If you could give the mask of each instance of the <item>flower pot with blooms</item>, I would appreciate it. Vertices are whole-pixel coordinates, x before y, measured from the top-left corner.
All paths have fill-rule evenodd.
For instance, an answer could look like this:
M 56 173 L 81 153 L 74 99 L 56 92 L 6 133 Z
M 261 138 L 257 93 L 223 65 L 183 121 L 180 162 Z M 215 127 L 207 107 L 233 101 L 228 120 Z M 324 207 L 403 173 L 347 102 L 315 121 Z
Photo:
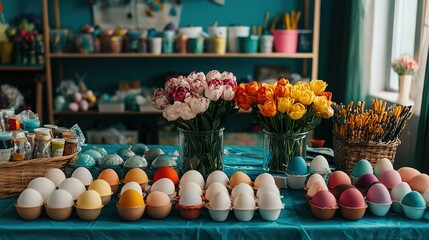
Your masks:
M 407 55 L 403 55 L 401 58 L 397 59 L 392 62 L 392 67 L 395 72 L 399 75 L 399 96 L 398 101 L 401 103 L 406 103 L 409 99 L 410 92 L 411 88 L 412 78 L 415 73 L 418 69 L 418 65 L 414 59 Z
M 320 122 L 322 118 L 330 118 L 333 114 L 333 110 L 331 106 L 331 101 L 332 93 L 325 91 L 327 84 L 321 80 L 313 80 L 309 83 L 299 82 L 293 85 L 286 79 L 283 78 L 273 84 L 268 84 L 253 82 L 237 86 L 235 97 L 236 105 L 244 110 L 251 110 L 264 130 L 264 170 L 274 172 L 284 172 L 289 161 L 296 156 L 302 156 L 305 160 L 306 148 L 305 138 L 308 131 L 316 127 Z
M 172 122 L 175 122 L 179 130 L 179 167 L 183 173 L 191 169 L 199 171 L 206 178 L 213 170 L 223 170 L 223 157 L 224 153 L 223 144 L 223 132 L 226 119 L 232 114 L 237 112 L 238 108 L 233 100 L 237 85 L 235 76 L 230 72 L 219 73 L 216 69 L 205 74 L 201 72 L 192 72 L 187 77 L 181 76 L 167 80 L 164 88 L 160 88 L 156 89 L 152 98 L 152 104 L 155 108 L 163 111 L 163 117 Z

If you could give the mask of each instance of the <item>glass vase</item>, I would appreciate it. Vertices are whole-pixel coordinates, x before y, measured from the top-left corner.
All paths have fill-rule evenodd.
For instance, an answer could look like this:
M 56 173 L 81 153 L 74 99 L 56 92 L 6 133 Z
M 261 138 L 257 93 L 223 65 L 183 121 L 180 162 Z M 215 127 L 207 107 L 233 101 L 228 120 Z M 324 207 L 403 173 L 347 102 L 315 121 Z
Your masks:
M 219 170 L 223 171 L 224 161 L 224 133 L 223 135 L 224 128 L 219 130 L 209 131 L 191 131 L 179 129 L 179 164 L 178 164 L 182 174 L 189 170 L 196 170 L 202 174 L 205 179 L 212 171 Z
M 263 142 L 264 146 L 264 158 L 263 167 L 264 171 L 275 173 L 285 173 L 288 164 L 290 160 L 296 156 L 301 156 L 305 161 L 306 157 L 306 137 L 308 132 L 297 133 L 291 134 L 277 134 L 269 132 L 264 130 L 264 138 Z

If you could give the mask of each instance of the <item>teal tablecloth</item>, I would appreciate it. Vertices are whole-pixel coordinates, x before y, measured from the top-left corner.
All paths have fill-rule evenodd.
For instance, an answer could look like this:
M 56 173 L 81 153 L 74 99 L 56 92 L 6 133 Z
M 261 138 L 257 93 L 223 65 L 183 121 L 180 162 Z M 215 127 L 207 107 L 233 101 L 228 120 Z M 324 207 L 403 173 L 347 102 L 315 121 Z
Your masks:
M 248 222 L 240 222 L 236 220 L 232 211 L 225 222 L 215 222 L 211 220 L 208 212 L 205 208 L 200 218 L 193 220 L 186 220 L 180 217 L 175 208 L 167 218 L 160 220 L 151 219 L 146 214 L 137 222 L 125 222 L 117 214 L 115 205 L 117 198 L 113 198 L 107 206 L 103 208 L 102 213 L 96 221 L 87 222 L 79 219 L 75 212 L 67 221 L 53 221 L 48 218 L 45 213 L 37 220 L 27 221 L 20 219 L 17 214 L 14 206 L 16 198 L 0 199 L 0 239 L 137 239 L 429 239 L 429 221 L 425 219 L 419 220 L 409 220 L 402 214 L 390 213 L 385 217 L 375 217 L 368 211 L 360 221 L 349 221 L 342 218 L 339 213 L 332 219 L 327 221 L 317 220 L 312 216 L 304 194 L 304 190 L 290 190 L 282 189 L 280 193 L 284 196 L 282 200 L 285 206 L 276 222 L 267 222 L 262 219 L 257 212 L 252 220 Z M 251 157 L 231 155 L 225 158 L 226 164 L 234 164 L 235 168 L 227 166 L 226 170 L 231 172 L 239 169 L 240 164 L 251 162 L 251 172 L 256 173 L 258 168 L 261 169 L 262 158 L 257 157 L 250 161 Z M 239 152 L 261 153 L 262 148 L 242 147 L 230 148 Z M 162 148 L 167 152 L 174 151 L 174 147 L 166 146 Z

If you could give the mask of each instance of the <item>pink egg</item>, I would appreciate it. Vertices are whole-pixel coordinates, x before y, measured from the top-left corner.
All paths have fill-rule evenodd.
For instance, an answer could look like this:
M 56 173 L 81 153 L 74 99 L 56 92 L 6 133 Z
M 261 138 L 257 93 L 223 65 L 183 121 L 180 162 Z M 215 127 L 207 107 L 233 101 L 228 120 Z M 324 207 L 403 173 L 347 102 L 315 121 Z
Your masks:
M 319 207 L 326 208 L 332 208 L 337 206 L 337 203 L 335 198 L 333 194 L 327 190 L 322 190 L 317 193 L 314 196 L 311 201 L 312 204 Z
M 400 175 L 403 182 L 405 182 L 409 183 L 410 180 L 414 177 L 422 173 L 419 172 L 419 171 L 413 168 L 409 167 L 403 167 L 397 170 Z
M 75 92 L 72 96 L 73 100 L 76 102 L 80 102 L 82 99 L 82 94 L 79 92 Z
M 80 110 L 85 111 L 87 111 L 89 107 L 89 105 L 87 101 L 83 99 L 79 102 L 79 106 Z
M 79 106 L 78 103 L 74 102 L 71 102 L 69 105 L 69 110 L 74 111 L 72 112 L 77 112 L 79 110 Z
M 343 184 L 351 184 L 351 180 L 350 178 L 345 172 L 341 171 L 336 171 L 332 173 L 328 181 L 328 186 L 329 188 L 333 188 L 338 185 Z
M 379 181 L 385 185 L 388 189 L 391 189 L 402 181 L 400 174 L 395 170 L 387 170 L 383 172 L 379 178 Z
M 339 203 L 344 206 L 348 207 L 357 208 L 362 208 L 366 206 L 365 200 L 361 192 L 355 188 L 349 188 L 342 193 L 339 199 Z
M 388 203 L 392 202 L 391 197 L 389 191 L 386 187 L 386 186 L 381 183 L 376 183 L 369 188 L 366 196 L 368 201 L 375 203 Z
M 372 174 L 364 174 L 356 181 L 354 185 L 358 188 L 359 188 L 365 191 L 373 184 L 377 182 L 378 182 L 378 180 L 376 176 Z
M 419 174 L 411 179 L 409 182 L 409 184 L 412 190 L 419 191 L 417 192 L 423 193 L 427 190 L 429 190 L 429 176 L 426 174 Z

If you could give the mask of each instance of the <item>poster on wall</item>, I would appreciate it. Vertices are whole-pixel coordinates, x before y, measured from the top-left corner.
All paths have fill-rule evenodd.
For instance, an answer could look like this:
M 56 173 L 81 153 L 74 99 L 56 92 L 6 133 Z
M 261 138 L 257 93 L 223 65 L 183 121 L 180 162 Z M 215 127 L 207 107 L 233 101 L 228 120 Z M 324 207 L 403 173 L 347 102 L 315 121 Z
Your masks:
M 180 16 L 182 4 L 182 0 L 98 0 L 93 6 L 94 23 L 102 28 L 112 29 L 121 26 L 131 29 L 141 29 L 139 30 L 155 28 L 158 31 L 163 31 L 166 25 L 170 23 L 177 27 L 180 21 Z

